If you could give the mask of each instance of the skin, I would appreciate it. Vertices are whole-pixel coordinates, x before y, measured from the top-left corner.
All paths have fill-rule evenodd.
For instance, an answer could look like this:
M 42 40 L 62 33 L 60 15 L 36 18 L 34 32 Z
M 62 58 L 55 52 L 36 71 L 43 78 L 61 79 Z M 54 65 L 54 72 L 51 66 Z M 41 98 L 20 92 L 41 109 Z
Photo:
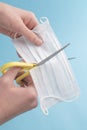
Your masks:
M 34 14 L 31 12 L 30 12 L 17 8 L 11 6 L 3 3 L 0 3 L 0 33 L 2 33 L 13 38 L 15 37 L 15 32 L 17 35 L 18 36 L 23 35 L 29 40 L 35 44 L 37 45 L 41 45 L 42 44 L 42 40 L 36 35 L 31 30 L 38 25 L 38 21 Z
M 20 68 L 15 68 L 17 67 L 13 68 L 12 68 L 5 73 L 5 74 L 0 77 L 0 124 L 2 124 L 7 121 L 24 112 L 32 109 L 36 107 L 37 105 L 37 93 L 31 78 L 31 76 L 26 77 L 23 81 L 23 84 L 19 86 L 17 86 L 14 82 L 15 78 L 19 75 Z M 24 10 L 16 8 L 6 4 L 0 2 L 0 33 L 4 34 L 12 38 L 14 38 L 16 32 L 16 37 L 23 35 L 29 40 L 33 43 L 37 45 L 41 45 L 42 44 L 42 40 L 37 37 L 31 30 L 36 26 L 38 25 L 38 22 L 35 16 L 32 12 L 28 12 Z
M 2 124 L 7 121 L 22 113 L 30 110 L 36 107 L 37 105 L 37 93 L 31 78 L 30 76 L 26 77 L 23 81 L 23 84 L 20 86 L 14 84 L 15 76 L 16 78 L 18 73 L 20 69 L 21 68 L 13 68 L 9 70 L 8 70 L 5 75 L 3 75 L 0 79 L 0 124 Z

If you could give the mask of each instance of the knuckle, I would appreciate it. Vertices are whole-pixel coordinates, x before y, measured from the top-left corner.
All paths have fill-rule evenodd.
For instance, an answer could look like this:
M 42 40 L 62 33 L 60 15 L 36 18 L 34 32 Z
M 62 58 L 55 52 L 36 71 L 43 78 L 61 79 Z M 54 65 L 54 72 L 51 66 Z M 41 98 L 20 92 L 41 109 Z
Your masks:
M 31 96 L 32 101 L 36 100 L 37 98 L 37 93 L 34 91 L 32 91 L 30 96 Z
M 38 104 L 37 98 L 36 100 L 34 100 L 32 104 L 32 108 L 36 108 Z
M 29 12 L 31 17 L 35 17 L 35 14 L 33 12 Z

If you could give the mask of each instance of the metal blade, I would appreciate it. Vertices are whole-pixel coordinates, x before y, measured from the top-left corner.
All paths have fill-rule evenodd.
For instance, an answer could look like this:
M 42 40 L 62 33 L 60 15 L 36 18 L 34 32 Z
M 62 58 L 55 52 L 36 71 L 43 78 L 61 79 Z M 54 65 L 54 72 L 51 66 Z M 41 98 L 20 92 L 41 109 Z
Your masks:
M 68 60 L 72 60 L 77 58 L 76 57 L 69 57 Z
M 37 62 L 37 66 L 41 65 L 45 63 L 51 59 L 52 58 L 63 50 L 71 44 L 69 43 L 67 44 L 60 49 L 55 52 L 49 56 L 38 63 Z

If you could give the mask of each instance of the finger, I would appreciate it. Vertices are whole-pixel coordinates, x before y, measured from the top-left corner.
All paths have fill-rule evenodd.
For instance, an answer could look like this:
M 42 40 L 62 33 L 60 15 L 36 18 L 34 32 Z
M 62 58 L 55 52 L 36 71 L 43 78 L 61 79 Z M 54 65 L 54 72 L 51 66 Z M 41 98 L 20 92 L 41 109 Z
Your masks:
M 33 89 L 33 85 L 32 87 L 25 87 L 27 88 L 19 87 L 15 87 L 11 89 L 10 94 L 9 96 L 7 93 L 7 98 L 9 99 L 8 104 L 13 105 L 11 107 L 12 109 L 10 110 L 14 110 L 11 112 L 14 112 L 14 115 L 20 114 L 31 109 L 36 107 L 37 105 L 37 93 L 35 89 L 34 87 Z
M 26 25 L 26 22 L 24 22 L 27 27 L 31 30 L 35 28 L 38 24 L 39 23 L 34 14 L 32 13 L 31 12 L 31 16 L 30 13 L 30 11 L 28 15 L 27 17 L 28 17 L 30 14 L 30 19 L 29 20 Z
M 20 27 L 20 33 L 25 36 L 28 40 L 37 45 L 41 45 L 42 44 L 42 40 L 34 33 L 33 34 L 32 30 L 28 29 L 24 24 L 21 24 Z
M 4 76 L 8 76 L 11 80 L 14 80 L 16 76 L 20 70 L 22 68 L 16 67 L 12 67 L 14 68 L 9 69 L 5 74 Z
M 34 85 L 31 75 L 30 77 L 30 75 L 26 77 L 22 80 L 22 84 L 27 86 L 27 87 L 31 85 L 35 86 Z
M 11 37 L 12 39 L 13 37 L 13 39 L 21 36 L 22 35 L 24 35 L 28 40 L 37 45 L 41 45 L 42 44 L 42 40 L 33 32 L 31 32 L 33 31 L 29 29 L 24 25 L 25 24 L 20 22 L 20 26 L 18 30 L 19 30 L 17 33 L 15 32 L 13 32 L 10 31 L 3 28 L 0 28 L 0 33 L 4 34 Z M 16 36 L 16 37 L 15 36 L 15 33 L 18 34 Z
M 6 29 L 0 27 L 0 33 L 4 34 L 13 38 L 15 34 L 14 32 L 11 32 Z
M 21 34 L 14 32 L 9 31 L 8 29 L 2 28 L 0 26 L 0 33 L 4 34 L 12 38 L 12 39 L 17 38 L 21 36 Z M 16 35 L 15 36 L 15 34 L 16 34 Z
M 24 33 L 22 33 L 28 40 L 37 45 L 41 45 L 42 44 L 42 40 L 34 33 L 26 27 L 24 27 L 23 29 L 22 27 L 22 32 Z
M 24 87 L 26 87 L 23 85 L 30 86 L 28 85 L 33 85 L 33 81 L 31 76 L 29 74 L 28 76 L 21 80 L 21 86 Z M 15 78 L 19 77 L 20 76 L 26 72 L 19 72 Z

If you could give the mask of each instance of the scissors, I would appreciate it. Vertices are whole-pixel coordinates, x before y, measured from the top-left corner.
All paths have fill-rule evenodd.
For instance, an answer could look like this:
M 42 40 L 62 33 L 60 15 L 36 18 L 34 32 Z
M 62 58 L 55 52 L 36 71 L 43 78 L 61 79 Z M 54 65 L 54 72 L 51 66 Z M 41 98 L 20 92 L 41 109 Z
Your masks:
M 52 54 L 41 61 L 37 63 L 32 63 L 18 62 L 10 62 L 5 64 L 1 67 L 0 68 L 1 73 L 4 74 L 11 68 L 14 67 L 20 67 L 21 68 L 20 72 L 25 72 L 23 74 L 19 76 L 15 79 L 17 83 L 18 84 L 22 84 L 22 80 L 30 74 L 29 71 L 30 70 L 34 68 L 35 67 L 42 65 L 48 61 L 59 53 L 71 44 L 69 43 L 67 44 Z

